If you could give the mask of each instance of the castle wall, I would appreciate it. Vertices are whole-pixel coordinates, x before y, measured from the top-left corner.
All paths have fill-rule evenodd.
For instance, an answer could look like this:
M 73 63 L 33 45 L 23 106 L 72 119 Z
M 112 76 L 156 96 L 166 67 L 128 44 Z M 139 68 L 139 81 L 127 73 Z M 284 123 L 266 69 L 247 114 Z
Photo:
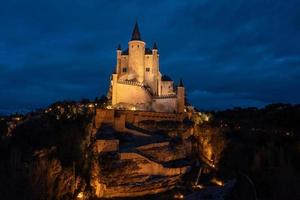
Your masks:
M 178 88 L 177 86 L 177 110 L 179 113 L 183 113 L 184 112 L 185 104 L 185 91 L 184 87 L 179 86 Z
M 142 156 L 143 155 L 147 157 L 150 157 L 157 162 L 162 163 L 168 162 L 189 157 L 191 154 L 191 142 L 189 141 L 185 141 L 184 144 L 177 144 L 175 149 L 173 145 L 168 142 L 154 143 L 137 147 L 136 149 L 140 152 L 142 152 Z
M 97 155 L 101 153 L 110 152 L 115 152 L 119 150 L 119 140 L 115 139 L 107 140 L 107 139 L 105 140 L 96 140 L 93 146 L 93 152 L 96 156 Z
M 153 100 L 152 107 L 156 112 L 169 112 L 174 113 L 172 112 L 177 112 L 177 101 L 176 97 L 172 98 L 158 98 Z
M 95 123 L 95 128 L 100 128 L 101 124 L 104 123 L 108 123 L 113 124 L 115 129 L 119 131 L 125 131 L 126 127 L 125 128 L 125 123 L 129 123 L 134 124 L 138 126 L 141 121 L 153 120 L 154 121 L 177 121 L 181 122 L 187 117 L 186 113 L 177 114 L 179 113 L 161 112 L 140 111 L 120 110 L 106 109 L 102 109 L 98 108 L 97 110 L 96 108 Z
M 149 174 L 150 175 L 172 176 L 181 175 L 186 173 L 189 168 L 190 167 L 184 166 L 186 167 L 171 168 L 167 168 L 160 164 L 152 161 L 145 157 L 139 154 L 135 153 L 120 153 L 120 159 L 123 160 L 131 160 L 135 161 L 138 165 L 139 169 L 136 172 L 136 173 L 145 175 Z
M 161 81 L 161 95 L 167 95 L 174 94 L 173 85 L 173 81 Z
M 158 121 L 167 121 L 165 120 L 174 121 L 183 121 L 183 119 L 187 116 L 183 113 L 181 114 L 166 112 L 160 112 L 142 111 L 134 111 L 120 110 L 116 110 L 115 115 L 118 116 L 124 115 L 126 116 L 125 118 L 126 122 L 130 123 L 137 124 L 141 121 L 149 120 Z
M 151 55 L 147 55 L 149 54 L 145 55 L 144 62 L 145 60 L 145 69 L 148 67 L 150 67 L 151 71 L 150 69 L 151 74 L 155 73 L 153 71 L 153 56 Z
M 98 128 L 100 127 L 102 123 L 113 123 L 115 118 L 115 114 L 114 110 L 106 109 L 96 109 L 95 122 L 95 127 Z
M 114 121 L 114 127 L 116 131 L 118 131 L 122 132 L 126 130 L 125 123 L 126 119 L 125 118 L 126 116 L 125 115 L 121 115 L 121 116 L 116 117 Z
M 131 104 L 136 106 L 137 107 L 141 106 L 140 107 L 142 108 L 148 104 L 150 105 L 151 101 L 151 98 L 147 91 L 139 86 L 131 85 L 117 83 L 112 87 L 116 87 L 113 89 L 116 89 L 116 99 L 115 104 L 112 105 L 123 103 L 126 104 Z
M 128 55 L 122 55 L 120 59 L 120 69 L 119 73 L 122 73 L 120 74 L 125 73 L 121 70 L 125 67 L 128 68 Z

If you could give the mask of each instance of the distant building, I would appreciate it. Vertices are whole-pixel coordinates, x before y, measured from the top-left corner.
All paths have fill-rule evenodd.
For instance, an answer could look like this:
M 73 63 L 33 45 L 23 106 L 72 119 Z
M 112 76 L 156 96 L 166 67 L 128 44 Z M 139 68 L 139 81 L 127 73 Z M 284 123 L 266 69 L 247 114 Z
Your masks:
M 128 48 L 124 50 L 121 50 L 120 44 L 117 49 L 117 60 L 115 70 L 112 76 L 109 91 L 107 96 L 112 108 L 128 110 L 138 110 L 147 111 L 180 113 L 184 112 L 185 104 L 185 89 L 181 80 L 179 85 L 176 88 L 172 79 L 166 75 L 162 75 L 159 69 L 159 55 L 156 43 L 155 42 L 152 49 L 146 47 L 146 43 L 142 41 L 140 31 L 136 22 L 131 39 L 128 43 Z

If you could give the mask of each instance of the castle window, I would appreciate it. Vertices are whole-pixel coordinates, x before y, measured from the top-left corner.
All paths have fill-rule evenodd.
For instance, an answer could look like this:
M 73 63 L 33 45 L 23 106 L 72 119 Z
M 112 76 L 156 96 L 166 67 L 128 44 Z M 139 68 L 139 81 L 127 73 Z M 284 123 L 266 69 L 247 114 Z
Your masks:
M 150 72 L 150 68 L 148 66 L 146 69 L 146 72 Z
M 139 48 L 139 45 L 136 46 Z
M 123 73 L 127 72 L 127 68 L 125 67 L 123 67 L 122 70 L 122 72 L 125 72 Z

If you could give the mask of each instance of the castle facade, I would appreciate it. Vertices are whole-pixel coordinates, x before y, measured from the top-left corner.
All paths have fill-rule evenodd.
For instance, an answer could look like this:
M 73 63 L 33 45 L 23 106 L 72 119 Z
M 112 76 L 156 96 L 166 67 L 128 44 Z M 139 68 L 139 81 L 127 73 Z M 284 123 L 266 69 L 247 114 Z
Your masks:
M 165 75 L 162 75 L 159 69 L 159 55 L 156 43 L 155 42 L 152 49 L 146 47 L 146 43 L 142 41 L 140 31 L 136 22 L 131 39 L 128 43 L 128 48 L 124 50 L 121 49 L 120 44 L 117 50 L 115 70 L 111 77 L 111 81 L 109 91 L 107 96 L 111 105 L 114 109 L 133 110 L 180 113 L 184 112 L 185 106 L 185 89 L 181 80 L 178 86 L 175 86 L 173 80 L 169 77 Z

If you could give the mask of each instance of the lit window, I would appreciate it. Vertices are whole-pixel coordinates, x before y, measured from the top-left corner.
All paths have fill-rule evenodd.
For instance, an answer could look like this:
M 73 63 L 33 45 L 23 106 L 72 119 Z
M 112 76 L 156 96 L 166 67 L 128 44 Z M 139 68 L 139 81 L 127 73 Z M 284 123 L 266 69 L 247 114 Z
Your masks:
M 127 72 L 127 68 L 125 66 L 123 69 L 122 67 L 122 72 Z
M 150 72 L 150 68 L 148 66 L 146 69 L 146 72 Z

